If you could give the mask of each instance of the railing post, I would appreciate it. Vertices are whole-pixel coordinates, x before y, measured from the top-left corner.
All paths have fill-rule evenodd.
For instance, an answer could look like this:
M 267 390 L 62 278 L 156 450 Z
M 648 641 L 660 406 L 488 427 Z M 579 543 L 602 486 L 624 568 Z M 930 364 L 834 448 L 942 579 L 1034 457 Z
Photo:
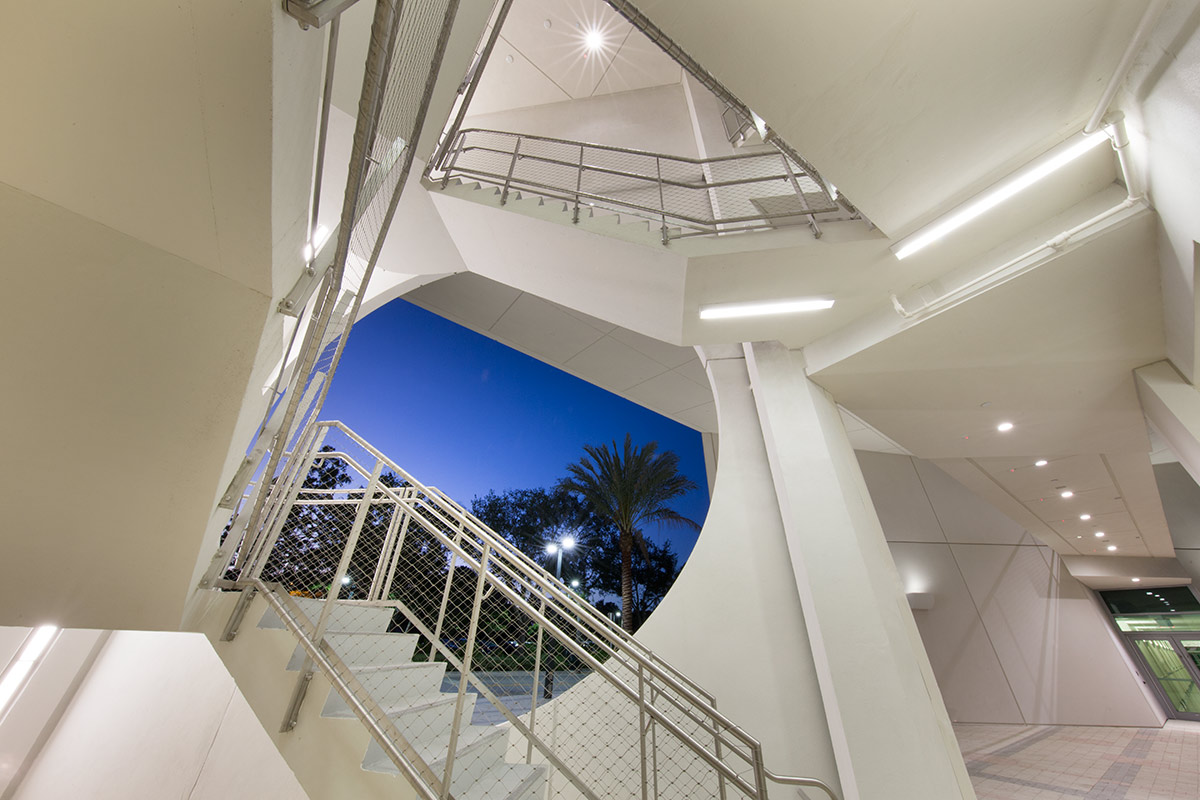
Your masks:
M 312 639 L 320 647 L 328 621 L 341 589 L 342 580 L 346 573 L 360 534 L 370 508 L 384 465 L 383 460 L 377 460 L 369 482 L 359 503 L 355 518 L 318 619 Z M 281 730 L 285 732 L 292 730 L 297 723 L 299 712 L 314 672 L 314 661 L 306 657 L 301 669 Z
M 537 627 L 537 633 L 535 650 L 534 667 L 531 690 L 531 707 L 529 719 L 529 728 L 531 736 L 527 740 L 527 746 L 526 763 L 532 763 L 533 740 L 531 735 L 535 732 L 538 690 L 540 681 L 540 672 L 543 647 L 544 627 L 539 623 Z M 540 612 L 545 615 L 547 600 L 542 596 Z
M 462 662 L 454 715 L 450 735 L 444 775 L 442 782 L 442 796 L 443 800 L 449 796 L 460 725 L 464 709 L 468 678 L 471 668 L 478 627 L 490 552 L 490 545 L 484 543 L 479 563 L 477 579 L 466 645 Z
M 369 481 L 356 511 L 356 515 L 331 583 L 314 636 L 315 640 L 319 642 L 323 636 L 330 615 L 339 595 L 355 549 L 378 486 L 385 463 L 381 460 L 377 460 Z
M 580 198 L 582 179 L 584 168 L 584 154 L 585 146 L 580 144 L 579 166 L 577 176 L 577 181 L 573 217 L 573 223 L 578 224 L 580 217 Z
M 465 142 L 466 132 L 458 132 L 455 138 L 453 154 L 443 174 L 441 181 L 441 187 L 445 190 L 452 175 L 452 171 L 463 149 Z
M 787 156 L 781 152 L 780 156 L 791 184 L 802 209 L 807 210 L 811 208 L 807 201 L 801 188 Z M 816 221 L 815 214 L 808 213 L 809 224 L 815 238 L 821 238 L 822 232 Z
M 522 140 L 522 136 L 517 135 L 512 157 L 501 195 L 500 204 L 502 206 L 506 204 L 510 185 L 515 169 L 516 164 L 519 158 L 519 154 Z
M 381 595 L 379 599 L 383 599 L 382 594 L 386 593 L 393 584 L 401 556 L 407 532 L 412 520 L 412 515 L 404 510 L 400 532 L 392 554 L 389 569 L 384 583 L 380 590 Z M 405 499 L 412 499 L 415 495 L 415 490 L 410 489 L 401 491 L 401 496 Z
M 380 556 L 377 562 L 370 589 L 367 599 L 372 600 L 381 600 L 385 587 L 383 582 L 393 549 L 398 529 L 404 515 L 402 508 L 398 503 L 393 503 L 387 531 L 384 542 L 380 550 Z
M 250 576 L 254 578 L 261 578 L 263 569 L 271 554 L 307 477 L 309 466 L 318 454 L 329 428 L 322 428 L 306 451 L 302 455 L 297 447 L 288 465 L 296 464 L 295 473 L 291 478 L 291 484 L 285 491 L 283 486 L 279 487 L 282 502 L 267 534 L 259 545 L 253 545 L 247 557 L 247 565 L 251 567 Z M 264 473 L 260 480 L 269 481 L 272 477 Z M 287 474 L 286 468 L 282 476 Z M 248 531 L 247 536 L 252 533 Z
M 665 212 L 665 202 L 664 187 L 662 177 L 661 157 L 655 155 L 660 204 L 662 243 L 665 247 L 669 242 L 668 229 Z
M 642 800 L 648 800 L 649 795 L 646 732 L 647 734 L 646 713 L 646 705 L 644 667 L 639 663 L 638 668 L 638 687 L 639 733 L 641 788 L 641 794 Z

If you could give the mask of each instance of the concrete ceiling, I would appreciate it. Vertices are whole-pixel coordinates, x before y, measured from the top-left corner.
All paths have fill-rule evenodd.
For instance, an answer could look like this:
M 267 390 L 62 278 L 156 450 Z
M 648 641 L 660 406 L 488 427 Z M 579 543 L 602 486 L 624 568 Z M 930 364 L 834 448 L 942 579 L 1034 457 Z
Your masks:
M 892 237 L 903 235 L 1081 128 L 1101 93 L 1146 5 L 1118 0 L 1014 0 L 1002 3 L 947 3 L 940 0 L 914 0 L 905 3 L 748 0 L 735 4 L 712 0 L 643 0 L 638 7 L 841 189 L 877 225 Z
M 1062 554 L 1108 554 L 1095 530 L 1123 556 L 1170 556 L 1171 541 L 1150 465 L 1151 444 L 1131 376 L 1132 369 L 1164 358 L 1165 348 L 1154 214 L 1144 211 L 1034 270 L 918 323 L 842 349 L 854 330 L 891 311 L 891 295 L 941 293 L 953 278 L 1003 262 L 1084 220 L 1123 195 L 1111 151 L 1099 148 L 1030 192 L 914 258 L 897 263 L 888 245 L 1077 131 L 1095 103 L 1145 5 L 1141 3 L 1020 0 L 1003 6 L 948 6 L 924 0 L 898 7 L 751 1 L 749 9 L 702 1 L 646 0 L 640 8 L 804 154 L 881 228 L 874 233 L 829 226 L 823 240 L 799 242 L 790 231 L 674 246 L 687 260 L 683 306 L 677 343 L 704 345 L 770 339 L 820 354 L 814 376 L 850 412 L 843 415 L 855 447 L 928 458 Z M 627 340 L 627 330 L 476 276 L 460 275 L 423 288 L 410 298 L 428 308 L 700 430 L 716 429 L 710 398 L 691 393 L 707 383 L 691 358 L 676 360 Z M 604 91 L 603 82 L 569 59 L 560 19 L 582 6 L 517 1 L 501 44 L 513 48 L 511 65 L 499 48 L 486 77 L 509 104 L 552 102 Z M 794 295 L 832 295 L 838 302 L 829 314 L 701 323 L 696 312 L 703 304 Z M 552 65 L 535 80 L 522 77 L 539 60 Z M 1016 429 L 1001 435 L 994 426 L 1007 419 Z M 528 101 L 511 99 L 536 83 Z M 1076 492 L 1070 501 L 1058 496 L 1064 486 Z M 1077 518 L 1084 503 L 1092 520 Z
M 716 410 L 709 381 L 694 348 L 663 342 L 470 272 L 462 272 L 425 285 L 405 294 L 404 299 L 689 427 L 704 432 L 717 432 Z M 903 448 L 846 409 L 840 409 L 847 433 L 855 449 L 907 455 Z
M 1063 553 L 1107 553 L 1107 543 L 1116 544 L 1121 555 L 1171 555 L 1170 539 L 1151 471 L 1146 423 L 1133 384 L 1132 369 L 1160 358 L 1164 348 L 1153 215 L 1143 214 L 1097 241 L 1065 254 L 1034 271 L 942 313 L 817 373 L 814 378 L 850 409 L 919 457 L 930 459 Z M 1015 424 L 1014 430 L 1000 433 L 995 426 L 1004 420 Z M 1093 534 L 1097 529 L 1107 532 L 1102 546 Z M 1067 500 L 1059 495 L 1064 488 L 1076 493 Z M 1035 460 L 1048 459 L 1046 467 L 1033 467 Z M 1079 521 L 1080 513 L 1091 513 L 1091 521 Z
M 501 33 L 472 102 L 470 113 L 476 115 L 681 82 L 682 68 L 601 0 L 515 0 L 501 29 Z M 584 42 L 588 31 L 598 31 L 603 42 L 600 48 L 590 53 Z

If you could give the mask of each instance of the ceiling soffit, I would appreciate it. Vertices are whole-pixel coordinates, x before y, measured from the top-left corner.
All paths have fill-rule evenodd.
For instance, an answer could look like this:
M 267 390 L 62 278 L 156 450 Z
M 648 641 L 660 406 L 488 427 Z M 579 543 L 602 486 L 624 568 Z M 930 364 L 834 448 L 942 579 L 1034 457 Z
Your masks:
M 469 111 L 472 116 L 575 99 L 579 99 L 682 82 L 682 68 L 602 0 L 515 0 L 505 21 L 491 57 L 481 77 Z M 588 32 L 597 32 L 601 45 L 593 51 L 585 45 Z
M 890 236 L 902 236 L 1082 128 L 1140 18 L 1144 4 L 1108 0 L 1016 0 L 1004 3 L 947 3 L 932 0 L 898 3 L 822 3 L 809 0 L 787 3 L 758 0 L 732 4 L 711 0 L 642 0 L 638 8 L 761 117 Z

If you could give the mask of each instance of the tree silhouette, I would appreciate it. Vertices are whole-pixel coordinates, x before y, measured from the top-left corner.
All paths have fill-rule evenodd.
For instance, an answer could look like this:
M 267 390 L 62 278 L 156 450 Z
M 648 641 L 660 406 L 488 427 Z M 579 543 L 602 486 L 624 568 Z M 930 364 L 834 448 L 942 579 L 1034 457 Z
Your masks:
M 633 445 L 631 435 L 627 433 L 622 449 L 613 441 L 611 451 L 607 445 L 584 445 L 586 455 L 578 462 L 567 466 L 569 476 L 560 483 L 560 489 L 579 495 L 591 505 L 597 514 L 610 520 L 618 530 L 621 572 L 622 627 L 631 634 L 634 630 L 633 573 L 632 559 L 635 542 L 650 564 L 650 551 L 640 529 L 647 523 L 663 523 L 699 529 L 698 523 L 681 515 L 667 503 L 695 489 L 695 484 L 678 471 L 678 456 L 670 451 L 659 452 L 655 441 L 640 448 Z

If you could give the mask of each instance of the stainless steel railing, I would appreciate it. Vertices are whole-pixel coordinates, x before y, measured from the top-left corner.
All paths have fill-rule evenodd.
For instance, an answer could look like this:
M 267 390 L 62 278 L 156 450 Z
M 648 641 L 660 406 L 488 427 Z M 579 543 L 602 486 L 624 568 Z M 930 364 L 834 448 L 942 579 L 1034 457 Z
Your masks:
M 364 666 L 362 707 L 389 709 L 401 741 L 383 749 L 385 755 L 416 750 L 437 776 L 435 791 L 510 796 L 508 783 L 519 780 L 534 795 L 560 798 L 761 798 L 771 780 L 816 788 L 834 796 L 826 784 L 811 778 L 777 778 L 764 768 L 760 744 L 717 710 L 714 698 L 605 617 L 520 550 L 435 488 L 424 485 L 340 422 L 322 422 L 308 430 L 288 469 L 270 490 L 265 524 L 240 540 L 230 573 L 234 585 L 307 597 L 311 644 L 327 653 L 358 647 L 345 660 Z M 343 632 L 381 611 L 388 626 L 406 632 L 415 643 L 402 666 L 386 650 L 394 644 L 381 635 Z M 407 682 L 417 671 L 438 672 L 445 697 L 412 697 Z M 481 770 L 471 744 L 504 735 L 488 771 Z M 510 723 L 500 734 L 466 725 L 472 720 Z
M 658 224 L 664 245 L 672 238 L 764 229 L 799 223 L 815 224 L 819 214 L 849 219 L 853 216 L 828 195 L 821 183 L 790 156 L 770 146 L 732 155 L 702 159 L 526 134 L 475 128 L 459 129 L 427 175 L 444 186 L 455 179 L 499 187 L 502 206 L 513 190 L 559 200 L 571 206 L 575 223 L 583 209 L 595 206 L 644 218 Z

